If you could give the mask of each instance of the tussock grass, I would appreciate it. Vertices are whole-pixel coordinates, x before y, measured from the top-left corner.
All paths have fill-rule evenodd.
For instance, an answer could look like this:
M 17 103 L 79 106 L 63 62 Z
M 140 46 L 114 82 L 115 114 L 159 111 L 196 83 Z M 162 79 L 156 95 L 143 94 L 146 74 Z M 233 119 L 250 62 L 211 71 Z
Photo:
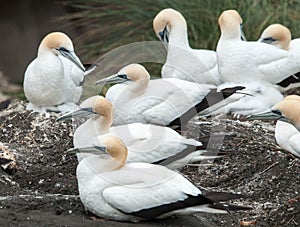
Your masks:
M 156 14 L 162 9 L 170 7 L 180 11 L 187 20 L 190 45 L 195 48 L 215 49 L 220 33 L 217 20 L 221 12 L 227 9 L 235 9 L 242 15 L 244 26 L 244 31 L 248 40 L 257 40 L 265 27 L 272 23 L 281 23 L 290 28 L 294 37 L 300 37 L 300 2 L 296 0 L 281 1 L 273 0 L 262 0 L 258 1 L 248 0 L 192 0 L 188 1 L 174 0 L 146 0 L 138 1 L 130 0 L 126 1 L 118 0 L 111 1 L 99 0 L 66 0 L 63 4 L 68 5 L 73 11 L 61 18 L 65 21 L 68 21 L 67 26 L 72 26 L 76 27 L 82 31 L 80 36 L 75 39 L 75 44 L 83 61 L 89 60 L 90 61 L 95 60 L 104 53 L 122 45 L 139 41 L 158 40 L 153 31 L 152 26 L 152 21 Z

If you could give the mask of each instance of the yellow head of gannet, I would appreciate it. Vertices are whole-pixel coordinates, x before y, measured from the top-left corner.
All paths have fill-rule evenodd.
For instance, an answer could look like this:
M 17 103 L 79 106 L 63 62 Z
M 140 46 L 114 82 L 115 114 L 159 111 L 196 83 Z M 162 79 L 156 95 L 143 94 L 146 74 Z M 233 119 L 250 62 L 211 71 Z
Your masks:
M 96 84 L 115 83 L 122 83 L 128 81 L 138 82 L 141 86 L 147 86 L 148 83 L 150 79 L 150 76 L 147 70 L 142 65 L 138 64 L 129 64 L 120 70 L 118 73 L 106 78 L 100 80 L 96 82 Z
M 106 147 L 106 152 L 119 164 L 116 168 L 120 168 L 125 165 L 125 164 L 127 157 L 128 151 L 126 146 L 118 137 L 109 135 L 110 136 L 105 136 L 104 134 L 101 139 L 102 144 Z
M 243 21 L 241 17 L 237 11 L 235 10 L 226 10 L 219 16 L 218 23 L 220 27 L 221 31 L 221 37 L 223 37 L 227 39 L 239 39 L 246 40 L 246 39 L 241 28 L 242 28 L 242 25 Z
M 259 40 L 258 41 L 266 43 L 271 44 L 281 49 L 288 50 L 292 36 L 290 30 L 286 27 L 280 24 L 273 24 L 269 26 L 263 31 L 263 32 Z
M 286 121 L 287 121 L 292 124 L 299 130 L 300 130 L 300 97 L 295 95 L 291 95 L 293 96 L 288 96 L 271 108 L 271 111 L 267 111 L 262 113 L 253 115 L 247 118 L 250 120 L 259 119 L 263 120 L 264 119 L 275 120 L 280 119 Z
M 299 101 L 300 103 L 300 96 L 296 95 L 289 95 L 285 97 L 284 100 L 292 100 Z
M 285 99 L 280 102 L 273 107 L 272 108 L 272 112 L 278 115 L 278 118 L 283 118 L 290 122 L 291 123 L 299 130 L 300 130 L 300 104 L 299 100 L 296 100 L 292 98 L 288 99 Z
M 74 117 L 87 117 L 93 115 L 97 116 L 96 117 L 100 115 L 107 119 L 109 126 L 110 127 L 112 123 L 113 113 L 113 107 L 112 103 L 102 96 L 96 95 L 98 96 L 93 96 L 87 99 L 83 102 L 80 104 L 80 108 L 76 111 L 70 112 L 58 118 L 57 121 L 60 121 L 70 119 Z
M 186 36 L 187 32 L 187 26 L 185 18 L 183 17 L 181 13 L 173 9 L 169 8 L 160 11 L 156 16 L 153 21 L 153 28 L 155 33 L 160 40 L 168 43 L 169 41 L 169 35 L 172 30 L 178 28 L 178 32 L 180 32 Z
M 102 158 L 103 156 L 104 155 L 108 155 L 114 160 L 114 164 L 111 169 L 115 170 L 116 169 L 123 167 L 125 165 L 128 153 L 127 147 L 126 146 L 123 142 L 122 140 L 115 136 L 111 135 L 103 135 L 98 137 L 99 140 L 101 144 L 101 146 L 94 146 L 92 150 L 91 147 L 83 148 L 73 148 L 68 150 L 67 152 L 68 154 L 77 153 L 91 153 L 101 155 Z
M 85 69 L 81 63 L 78 59 L 74 52 L 74 49 L 73 44 L 70 38 L 65 34 L 61 32 L 53 32 L 44 37 L 40 44 L 38 51 L 38 57 L 46 53 L 50 52 L 57 56 L 60 55 L 68 59 L 72 62 L 80 69 L 85 72 Z

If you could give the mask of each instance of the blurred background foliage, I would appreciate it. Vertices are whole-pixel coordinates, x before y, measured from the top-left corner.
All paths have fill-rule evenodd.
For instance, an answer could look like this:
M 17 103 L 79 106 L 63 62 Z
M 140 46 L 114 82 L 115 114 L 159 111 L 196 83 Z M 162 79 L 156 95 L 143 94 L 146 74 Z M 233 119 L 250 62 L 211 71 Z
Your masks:
M 192 48 L 215 49 L 220 33 L 217 21 L 220 14 L 227 9 L 236 9 L 240 14 L 243 19 L 244 31 L 248 40 L 257 40 L 264 28 L 273 23 L 281 23 L 290 28 L 294 37 L 300 37 L 300 32 L 299 28 L 300 20 L 300 1 L 296 0 L 279 1 L 277 0 L 262 0 L 258 1 L 248 0 L 192 0 L 188 1 L 176 0 L 143 0 L 139 1 L 131 0 L 124 1 L 120 0 L 109 1 L 105 0 L 68 0 L 60 2 L 70 9 L 70 13 L 59 18 L 68 26 L 73 26 L 81 30 L 80 34 L 74 41 L 79 54 L 82 60 L 92 62 L 105 53 L 117 47 L 134 42 L 143 41 L 158 40 L 153 31 L 152 26 L 152 20 L 159 11 L 165 8 L 174 8 L 183 14 L 187 21 L 189 37 L 189 41 Z

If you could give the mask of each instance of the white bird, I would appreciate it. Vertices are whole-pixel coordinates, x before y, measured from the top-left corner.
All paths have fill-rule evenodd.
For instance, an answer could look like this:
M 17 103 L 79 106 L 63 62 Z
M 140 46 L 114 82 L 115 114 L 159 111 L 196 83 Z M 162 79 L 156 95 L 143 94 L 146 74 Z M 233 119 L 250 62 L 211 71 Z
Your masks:
M 25 95 L 29 102 L 27 109 L 33 110 L 39 112 L 43 112 L 47 110 L 53 111 L 64 112 L 68 111 L 75 107 L 74 103 L 78 102 L 82 92 L 82 84 L 84 80 L 84 73 L 85 69 L 79 59 L 75 54 L 73 45 L 71 39 L 65 34 L 61 32 L 53 32 L 44 37 L 39 46 L 37 57 L 28 66 L 25 72 L 24 81 L 24 89 Z
M 105 83 L 124 83 L 115 85 L 109 88 L 105 97 L 113 103 L 114 111 L 114 125 L 120 125 L 138 122 L 143 123 L 147 123 L 165 126 L 169 126 L 175 128 L 181 128 L 195 115 L 206 109 L 218 108 L 226 103 L 227 98 L 239 98 L 244 95 L 237 92 L 245 87 L 239 86 L 224 89 L 218 92 L 214 85 L 203 84 L 199 84 L 176 78 L 166 78 L 150 80 L 150 75 L 144 67 L 138 64 L 131 64 L 121 69 L 117 74 L 98 81 L 96 84 Z
M 144 163 L 133 163 L 125 164 L 127 153 L 127 147 L 116 137 L 103 135 L 102 140 L 102 153 L 96 157 L 90 156 L 82 160 L 77 167 L 77 175 L 79 192 L 80 198 L 85 208 L 98 216 L 111 220 L 137 222 L 148 219 L 163 218 L 174 215 L 188 215 L 198 212 L 221 213 L 226 213 L 231 210 L 245 210 L 251 208 L 233 205 L 224 205 L 219 202 L 242 197 L 240 194 L 209 192 L 206 195 L 180 174 L 163 166 Z
M 221 31 L 221 35 L 217 47 L 218 66 L 221 79 L 225 82 L 246 82 L 257 81 L 258 83 L 265 82 L 273 84 L 279 83 L 286 78 L 300 71 L 300 59 L 295 59 L 292 54 L 287 51 L 279 49 L 271 45 L 259 42 L 245 42 L 240 39 L 241 35 L 240 26 L 242 23 L 242 19 L 236 10 L 225 10 L 220 16 L 218 21 Z
M 270 119 L 272 120 L 277 119 L 276 127 L 275 132 L 275 137 L 278 144 L 284 149 L 288 151 L 294 155 L 300 158 L 300 96 L 292 95 L 286 97 L 280 102 L 271 108 L 271 111 L 266 112 L 250 116 L 249 119 Z
M 91 154 L 87 154 L 87 151 L 93 152 L 97 150 L 101 144 L 99 144 L 99 136 L 108 134 L 117 136 L 125 143 L 128 149 L 128 153 L 127 162 L 135 162 L 158 163 L 172 169 L 183 167 L 188 163 L 214 158 L 218 155 L 218 150 L 214 151 L 209 156 L 205 156 L 205 151 L 207 144 L 202 147 L 202 143 L 192 139 L 186 139 L 171 128 L 149 124 L 135 123 L 111 127 L 113 120 L 113 108 L 111 103 L 102 96 L 94 96 L 87 99 L 80 105 L 80 109 L 62 116 L 57 120 L 63 120 L 78 116 L 89 116 L 90 118 L 78 127 L 74 133 L 73 142 L 75 149 L 80 152 L 85 151 L 85 152 L 76 154 L 79 161 Z
M 213 84 L 217 85 L 221 83 L 219 76 L 217 65 L 217 59 L 216 52 L 212 50 L 198 49 L 192 49 L 189 44 L 187 30 L 187 24 L 185 18 L 176 10 L 168 8 L 160 11 L 153 20 L 153 29 L 158 38 L 166 44 L 167 48 L 167 58 L 165 63 L 162 68 L 161 75 L 164 78 L 177 78 L 203 84 Z
M 279 90 L 272 85 L 268 83 L 259 82 L 253 81 L 255 82 L 239 83 L 226 83 L 219 86 L 218 88 L 222 90 L 224 88 L 222 87 L 244 86 L 251 95 L 247 95 L 237 100 L 230 102 L 222 107 L 213 112 L 211 111 L 208 113 L 211 115 L 232 114 L 239 116 L 241 115 L 246 116 L 253 114 L 259 113 L 267 110 L 283 99 L 283 95 L 281 94 Z
M 293 55 L 296 60 L 295 61 L 300 58 L 300 38 L 298 38 L 291 40 L 292 36 L 290 30 L 286 27 L 280 24 L 272 24 L 266 28 L 263 32 L 259 40 L 258 41 L 273 45 L 274 46 L 281 49 L 285 50 L 289 52 Z M 299 87 L 300 85 L 300 72 L 295 74 L 288 77 L 276 84 L 278 87 L 280 91 L 285 91 L 295 87 Z

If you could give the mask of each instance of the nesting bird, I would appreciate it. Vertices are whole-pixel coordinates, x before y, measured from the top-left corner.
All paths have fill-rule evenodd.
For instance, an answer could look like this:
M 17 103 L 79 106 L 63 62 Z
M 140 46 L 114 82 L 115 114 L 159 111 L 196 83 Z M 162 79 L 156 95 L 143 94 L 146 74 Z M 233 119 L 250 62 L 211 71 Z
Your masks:
M 241 86 L 237 86 L 223 89 L 218 91 L 214 85 L 203 84 L 199 84 L 176 78 L 165 78 L 150 80 L 150 76 L 146 69 L 141 65 L 137 64 L 131 64 L 121 69 L 117 74 L 103 79 L 97 82 L 97 84 L 114 83 L 122 83 L 110 87 L 106 94 L 106 98 L 113 103 L 114 111 L 114 125 L 126 124 L 140 122 L 172 127 L 180 129 L 183 126 L 195 115 L 209 108 L 218 108 L 226 104 L 227 98 L 238 99 L 245 94 L 238 94 L 239 90 L 245 89 Z
M 288 151 L 294 155 L 300 158 L 300 96 L 295 95 L 291 95 L 286 97 L 280 102 L 271 108 L 271 111 L 266 112 L 255 115 L 250 116 L 249 119 L 264 119 L 277 120 L 275 132 L 275 137 L 278 144 L 284 149 Z
M 65 34 L 61 32 L 53 32 L 44 37 L 39 46 L 38 51 L 37 58 L 32 61 L 28 66 L 25 72 L 24 81 L 24 92 L 26 97 L 30 103 L 28 104 L 27 109 L 39 112 L 43 112 L 48 110 L 52 111 L 65 112 L 74 108 L 74 103 L 78 102 L 82 92 L 82 84 L 84 80 L 84 73 L 85 69 L 79 59 L 75 54 L 73 45 L 71 39 Z
M 212 50 L 198 49 L 192 49 L 189 44 L 188 37 L 186 20 L 181 13 L 173 9 L 168 8 L 160 11 L 153 20 L 153 29 L 158 38 L 166 44 L 167 48 L 167 58 L 165 63 L 162 68 L 161 75 L 164 78 L 177 78 L 203 84 L 213 84 L 217 85 L 221 83 L 219 76 L 217 65 L 217 59 L 216 52 Z
M 300 57 L 300 39 L 298 38 L 291 40 L 292 36 L 290 30 L 286 27 L 280 24 L 273 24 L 269 26 L 263 31 L 263 32 L 259 40 L 258 41 L 272 45 L 287 51 L 293 55 L 295 59 L 295 63 L 297 63 L 297 61 Z M 300 85 L 300 72 L 296 73 L 276 84 L 280 90 L 281 91 L 285 91 L 295 87 L 299 87 Z
M 218 21 L 221 31 L 221 36 L 218 42 L 216 52 L 217 50 L 218 64 L 219 72 L 222 80 L 226 82 L 246 82 L 257 81 L 258 83 L 262 83 L 266 82 L 275 85 L 290 76 L 300 71 L 300 59 L 294 58 L 292 54 L 287 51 L 274 47 L 274 46 L 259 42 L 246 42 L 241 40 L 241 31 L 240 27 L 242 23 L 242 19 L 237 11 L 233 10 L 225 10 L 220 16 Z
M 84 158 L 78 165 L 76 170 L 80 198 L 85 208 L 98 216 L 112 220 L 138 222 L 144 220 L 168 217 L 174 215 L 186 215 L 198 212 L 221 213 L 227 213 L 231 210 L 246 210 L 250 208 L 228 204 L 224 205 L 218 202 L 242 197 L 241 195 L 229 193 L 207 192 L 206 195 L 180 174 L 163 166 L 144 163 L 141 162 L 125 164 L 127 156 L 127 149 L 123 142 L 116 137 L 112 136 L 103 136 L 102 141 L 101 154 L 99 153 L 97 157 L 91 156 Z
M 133 123 L 111 127 L 113 122 L 113 108 L 111 103 L 102 96 L 94 96 L 87 99 L 80 105 L 80 109 L 62 116 L 57 120 L 65 120 L 74 117 L 83 117 L 88 115 L 89 119 L 78 127 L 74 132 L 73 143 L 77 154 L 78 162 L 86 157 L 94 154 L 100 146 L 101 135 L 114 135 L 118 137 L 124 142 L 128 149 L 128 153 L 127 162 L 139 162 L 154 163 L 164 165 L 172 169 L 183 167 L 188 163 L 193 162 L 200 161 L 204 159 L 211 159 L 217 157 L 212 155 L 206 156 L 205 152 L 206 146 L 203 146 L 202 143 L 192 139 L 186 139 L 178 133 L 170 128 L 151 124 Z M 216 151 L 214 155 L 218 155 L 218 152 Z

